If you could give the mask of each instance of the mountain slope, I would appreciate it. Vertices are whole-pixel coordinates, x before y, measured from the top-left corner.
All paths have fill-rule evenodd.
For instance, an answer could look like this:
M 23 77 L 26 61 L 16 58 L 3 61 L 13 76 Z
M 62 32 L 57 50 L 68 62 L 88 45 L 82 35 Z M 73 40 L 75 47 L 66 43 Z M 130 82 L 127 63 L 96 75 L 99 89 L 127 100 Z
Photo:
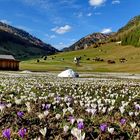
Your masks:
M 118 30 L 118 34 L 124 32 L 129 31 L 134 28 L 140 25 L 140 16 L 136 16 L 130 20 L 125 26 Z
M 11 54 L 15 56 L 15 57 L 20 59 L 32 57 L 44 55 L 51 54 L 53 54 L 58 51 L 58 50 L 51 46 L 52 45 L 46 44 L 39 39 L 20 29 L 18 29 L 4 23 L 0 22 L 0 54 Z
M 140 47 L 140 16 L 135 16 L 137 17 L 132 18 L 125 26 L 118 30 L 118 32 L 112 37 L 112 41 L 122 41 L 122 45 L 132 45 L 138 47 Z
M 89 35 L 85 37 L 84 37 L 69 47 L 68 48 L 64 48 L 63 51 L 71 51 L 85 49 L 91 46 L 96 48 L 97 47 L 101 44 L 105 43 L 105 41 L 112 35 L 110 34 L 106 34 L 98 33 L 94 33 Z
M 98 33 L 94 33 L 85 37 L 84 37 L 69 47 L 68 48 L 64 48 L 63 51 L 71 51 L 85 49 L 89 47 L 97 47 L 101 45 L 99 44 L 105 44 L 110 42 L 114 42 L 121 41 L 122 45 L 130 45 L 138 47 L 140 47 L 140 15 L 138 16 L 136 16 L 129 21 L 125 26 L 119 29 L 117 33 L 106 34 Z

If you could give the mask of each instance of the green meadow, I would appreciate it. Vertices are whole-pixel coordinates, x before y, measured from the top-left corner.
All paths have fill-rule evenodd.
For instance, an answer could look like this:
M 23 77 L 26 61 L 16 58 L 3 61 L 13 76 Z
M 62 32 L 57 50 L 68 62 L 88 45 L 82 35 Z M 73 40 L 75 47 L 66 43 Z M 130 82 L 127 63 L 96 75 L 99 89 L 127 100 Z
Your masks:
M 140 73 L 140 48 L 131 46 L 123 46 L 112 43 L 113 44 L 107 44 L 101 47 L 96 48 L 92 48 L 84 50 L 75 51 L 69 52 L 64 52 L 53 55 L 48 56 L 46 60 L 45 60 L 42 58 L 37 58 L 32 59 L 23 61 L 21 61 L 20 66 L 20 70 L 42 71 L 60 71 L 70 68 L 74 69 L 75 71 L 82 72 L 125 72 L 136 73 Z M 81 56 L 82 58 L 79 66 L 76 66 L 74 62 L 73 61 L 74 57 L 79 57 Z M 96 57 L 100 57 L 98 58 L 104 59 L 104 62 L 96 62 L 92 60 Z M 124 63 L 122 63 L 118 60 L 121 58 L 125 58 L 127 61 Z M 113 60 L 117 63 L 113 64 L 108 64 L 107 61 L 109 60 Z M 37 59 L 40 61 L 38 62 L 37 63 Z M 86 60 L 89 59 L 91 60 Z

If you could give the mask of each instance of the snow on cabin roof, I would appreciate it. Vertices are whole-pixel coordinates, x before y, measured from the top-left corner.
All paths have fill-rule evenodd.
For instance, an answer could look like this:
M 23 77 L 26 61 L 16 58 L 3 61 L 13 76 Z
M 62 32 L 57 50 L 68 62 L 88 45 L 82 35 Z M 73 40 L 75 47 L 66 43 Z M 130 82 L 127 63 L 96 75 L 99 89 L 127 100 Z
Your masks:
M 0 55 L 0 59 L 6 59 L 11 60 L 15 60 L 15 58 L 11 55 Z

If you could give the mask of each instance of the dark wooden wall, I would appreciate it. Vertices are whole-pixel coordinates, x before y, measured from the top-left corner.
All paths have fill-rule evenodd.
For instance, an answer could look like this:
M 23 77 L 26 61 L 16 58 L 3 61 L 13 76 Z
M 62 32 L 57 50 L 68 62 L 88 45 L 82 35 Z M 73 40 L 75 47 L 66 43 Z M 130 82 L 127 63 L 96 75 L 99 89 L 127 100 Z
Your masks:
M 13 60 L 0 60 L 0 70 L 19 70 L 19 61 Z

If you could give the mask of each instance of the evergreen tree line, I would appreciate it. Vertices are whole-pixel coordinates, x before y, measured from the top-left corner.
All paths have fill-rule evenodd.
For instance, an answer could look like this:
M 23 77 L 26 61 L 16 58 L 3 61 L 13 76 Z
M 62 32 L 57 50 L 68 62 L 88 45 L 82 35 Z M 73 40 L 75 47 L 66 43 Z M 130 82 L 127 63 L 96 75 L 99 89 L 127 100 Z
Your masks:
M 140 27 L 136 27 L 138 28 L 132 29 L 134 30 L 130 32 L 123 36 L 122 41 L 122 45 L 132 45 L 138 47 L 140 47 Z

